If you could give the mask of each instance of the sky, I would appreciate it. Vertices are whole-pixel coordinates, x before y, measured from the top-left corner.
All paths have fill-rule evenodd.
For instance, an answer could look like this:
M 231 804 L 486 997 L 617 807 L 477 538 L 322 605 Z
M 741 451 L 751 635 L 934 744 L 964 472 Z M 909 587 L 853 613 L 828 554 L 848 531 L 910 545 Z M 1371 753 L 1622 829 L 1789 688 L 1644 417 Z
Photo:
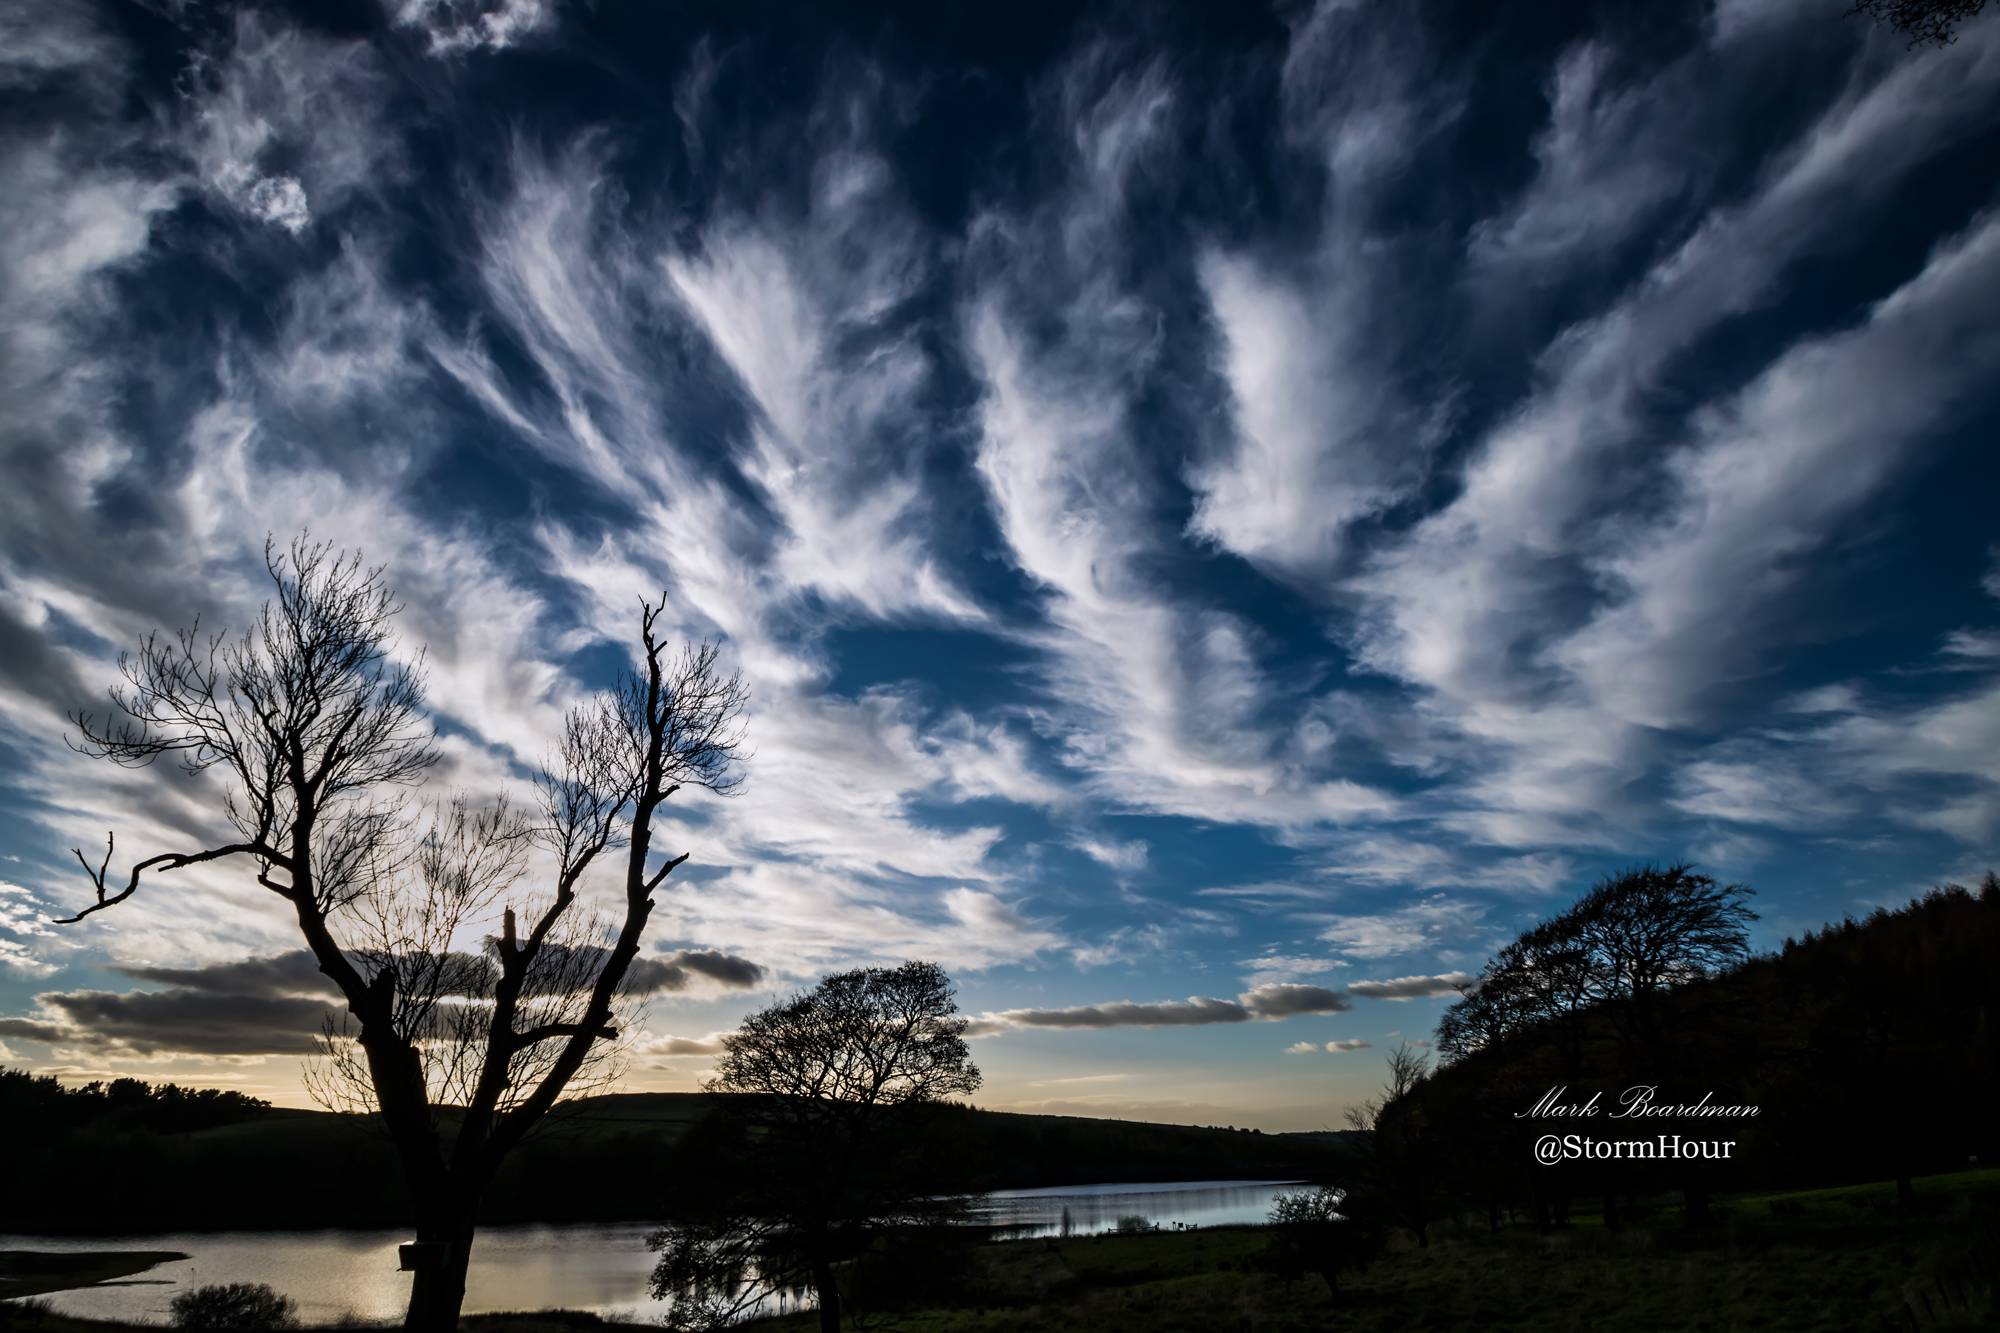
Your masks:
M 220 789 L 162 768 L 126 772 L 67 749 L 65 713 L 101 701 L 120 652 L 157 628 L 243 625 L 264 597 L 263 543 L 308 531 L 388 566 L 403 654 L 423 648 L 443 756 L 434 785 L 484 801 L 524 791 L 564 712 L 630 661 L 641 597 L 663 594 L 675 636 L 715 639 L 752 689 L 744 792 L 675 800 L 662 842 L 692 854 L 661 895 L 647 941 L 653 992 L 621 1088 L 692 1090 L 740 1016 L 837 968 L 932 958 L 956 979 L 989 1107 L 1287 1129 L 1332 1128 L 1496 947 L 1622 865 L 1683 859 L 1756 891 L 1758 947 L 2000 865 L 2000 13 L 1934 50 L 1842 16 L 1843 0 L 1721 0 L 1710 6 L 1365 4 L 842 7 L 433 0 L 275 7 L 5 2 L 0 7 L 0 1064 L 236 1087 L 294 1105 L 325 996 L 279 903 L 242 866 L 183 869 L 77 926 L 51 926 L 92 892 L 70 852 L 190 850 L 217 837 Z

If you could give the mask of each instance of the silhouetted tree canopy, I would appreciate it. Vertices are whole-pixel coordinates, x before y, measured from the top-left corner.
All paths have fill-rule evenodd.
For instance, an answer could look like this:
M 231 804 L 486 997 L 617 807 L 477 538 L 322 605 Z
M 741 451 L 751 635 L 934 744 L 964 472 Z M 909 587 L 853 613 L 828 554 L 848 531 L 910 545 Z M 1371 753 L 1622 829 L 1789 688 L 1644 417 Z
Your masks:
M 843 1297 L 836 1267 L 858 1259 L 887 1232 L 943 1226 L 963 1213 L 961 1201 L 936 1195 L 939 1117 L 949 1099 L 976 1091 L 981 1075 L 970 1059 L 950 980 L 934 963 L 912 962 L 895 967 L 845 971 L 752 1016 L 729 1038 L 709 1090 L 747 1095 L 751 1113 L 711 1124 L 715 1158 L 737 1164 L 733 1179 L 712 1181 L 708 1211 L 665 1228 L 652 1239 L 662 1256 L 652 1277 L 654 1296 L 675 1299 L 667 1317 L 673 1328 L 710 1328 L 736 1317 L 774 1292 L 810 1288 L 824 1330 L 839 1329 Z
M 1655 998 L 1664 990 L 1738 963 L 1748 956 L 1749 888 L 1721 884 L 1684 863 L 1664 867 L 1640 866 L 1606 877 L 1562 913 L 1529 929 L 1495 956 L 1439 1022 L 1439 1053 L 1447 1060 L 1460 1058 L 1529 1026 L 1543 1026 L 1573 1060 L 1577 1016 L 1602 1003 L 1619 1002 L 1642 1036 L 1650 1037 Z
M 1981 14 L 1987 0 L 1856 0 L 1847 12 L 1848 16 L 1864 16 L 1910 38 L 1910 46 L 1926 44 L 1944 47 L 1956 41 L 1958 27 Z

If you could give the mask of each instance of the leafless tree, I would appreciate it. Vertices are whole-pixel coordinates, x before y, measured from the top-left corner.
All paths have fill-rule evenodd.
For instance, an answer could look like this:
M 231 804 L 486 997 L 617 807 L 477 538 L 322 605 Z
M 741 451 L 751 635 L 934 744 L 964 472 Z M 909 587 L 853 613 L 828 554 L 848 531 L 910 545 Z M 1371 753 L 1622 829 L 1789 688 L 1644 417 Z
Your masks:
M 1363 1101 L 1345 1112 L 1349 1128 L 1369 1135 L 1369 1154 L 1362 1168 L 1369 1195 L 1382 1216 L 1406 1227 L 1421 1246 L 1428 1246 L 1428 1225 L 1434 1213 L 1438 1188 L 1436 1154 L 1428 1135 L 1425 1112 L 1416 1093 L 1431 1074 L 1428 1052 L 1405 1039 L 1387 1057 L 1387 1079 L 1378 1096 Z
M 413 819 L 395 793 L 417 786 L 436 761 L 435 735 L 425 713 L 423 659 L 397 660 L 390 625 L 399 608 L 379 569 L 303 537 L 265 559 L 277 592 L 246 635 L 151 637 L 124 659 L 111 720 L 76 714 L 80 751 L 137 768 L 171 756 L 192 773 L 221 770 L 233 840 L 195 851 L 158 853 L 135 862 L 121 883 L 110 878 L 114 840 L 91 873 L 97 898 L 64 925 L 129 899 L 149 873 L 238 858 L 254 864 L 257 884 L 290 905 L 308 948 L 345 1000 L 346 1016 L 331 1033 L 318 1089 L 329 1098 L 370 1104 L 396 1147 L 417 1212 L 418 1258 L 406 1328 L 437 1331 L 456 1327 L 479 1199 L 501 1161 L 617 1038 L 615 1015 L 660 884 L 687 856 L 655 857 L 653 820 L 664 802 L 687 785 L 727 794 L 738 785 L 746 690 L 707 643 L 671 654 L 656 629 L 664 604 L 641 606 L 638 665 L 614 689 L 571 711 L 539 785 L 539 817 L 451 800 Z M 622 848 L 622 887 L 614 920 L 593 918 L 581 891 L 587 871 Z M 549 851 L 554 880 L 541 894 L 517 893 L 533 846 Z
M 730 1158 L 751 1163 L 750 1176 L 705 1194 L 704 1207 L 653 1237 L 663 1255 L 652 1278 L 655 1296 L 674 1296 L 669 1325 L 684 1329 L 714 1328 L 755 1307 L 768 1293 L 802 1286 L 815 1294 L 821 1330 L 838 1331 L 843 1305 L 835 1265 L 859 1255 L 884 1228 L 941 1225 L 963 1210 L 958 1201 L 934 1196 L 923 1153 L 935 1143 L 922 1119 L 927 1110 L 976 1090 L 982 1077 L 970 1060 L 950 981 L 933 962 L 909 962 L 898 967 L 857 969 L 827 977 L 816 987 L 754 1014 L 728 1038 L 709 1091 L 744 1094 L 751 1109 L 725 1127 L 750 1137 Z
M 1351 1129 L 1361 1132 L 1374 1132 L 1380 1125 L 1384 1111 L 1405 1099 L 1429 1075 L 1429 1058 L 1423 1049 L 1405 1040 L 1387 1055 L 1387 1079 L 1378 1096 L 1366 1099 L 1346 1110 L 1344 1118 Z

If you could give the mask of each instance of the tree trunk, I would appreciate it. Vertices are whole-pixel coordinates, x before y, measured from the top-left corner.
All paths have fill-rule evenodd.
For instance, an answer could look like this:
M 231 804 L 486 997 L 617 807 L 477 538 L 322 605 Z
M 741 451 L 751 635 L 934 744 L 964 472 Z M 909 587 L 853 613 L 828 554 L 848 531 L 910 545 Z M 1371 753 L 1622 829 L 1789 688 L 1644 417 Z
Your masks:
M 428 1224 L 419 1223 L 417 1241 L 441 1244 L 444 1248 L 438 1258 L 415 1271 L 404 1328 L 411 1333 L 454 1333 L 458 1325 L 474 1233 L 471 1208 L 441 1216 Z
M 841 1318 L 840 1297 L 836 1278 L 831 1264 L 822 1262 L 814 1267 L 814 1283 L 821 1333 L 838 1333 Z

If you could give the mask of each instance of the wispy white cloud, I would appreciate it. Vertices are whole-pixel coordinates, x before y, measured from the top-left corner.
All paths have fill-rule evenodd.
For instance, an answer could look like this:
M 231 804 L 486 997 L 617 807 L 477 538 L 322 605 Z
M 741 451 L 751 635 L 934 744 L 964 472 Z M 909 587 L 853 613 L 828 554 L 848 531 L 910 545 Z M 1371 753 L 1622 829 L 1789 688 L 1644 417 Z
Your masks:
M 1674 88 L 1617 78 L 1617 52 L 1600 41 L 1586 41 L 1564 53 L 1548 85 L 1549 120 L 1532 147 L 1538 168 L 1531 182 L 1501 211 L 1477 223 L 1468 242 L 1475 280 L 1518 291 L 1542 286 L 1555 277 L 1572 278 L 1624 242 L 1683 186 L 1686 120 Z M 1684 75 L 1686 64 L 1674 66 L 1667 78 Z
M 1407 400 L 1397 372 L 1412 250 L 1404 236 L 1376 223 L 1382 197 L 1419 143 L 1454 112 L 1449 98 L 1431 76 L 1421 34 L 1392 14 L 1327 2 L 1295 23 L 1280 81 L 1293 145 L 1324 183 L 1319 238 L 1306 253 L 1282 258 L 1211 247 L 1198 256 L 1198 274 L 1219 335 L 1218 361 L 1234 410 L 1234 431 L 1187 476 L 1196 500 L 1192 532 L 1319 593 L 1339 566 L 1349 526 L 1403 501 L 1424 478 L 1447 421 L 1449 401 L 1421 408 Z
M 1960 324 L 1977 298 L 1922 279 L 1872 314 L 1870 330 L 1782 358 L 1741 402 L 1694 413 L 1692 427 L 1718 447 L 1634 453 L 1651 435 L 1642 401 L 1674 363 L 1727 320 L 1780 299 L 1783 275 L 1817 238 L 1878 200 L 1924 157 L 1968 129 L 2000 73 L 1988 52 L 1995 29 L 1984 25 L 1943 65 L 1861 63 L 1840 95 L 1739 201 L 1716 209 L 1610 307 L 1568 330 L 1541 354 L 1538 386 L 1471 453 L 1456 497 L 1371 555 L 1368 569 L 1348 584 L 1364 601 L 1356 649 L 1366 663 L 1423 691 L 1440 718 L 1486 749 L 1486 777 L 1471 784 L 1460 827 L 1483 840 L 1514 844 L 1592 839 L 1606 824 L 1632 820 L 1621 778 L 1658 761 L 1656 727 L 1701 722 L 1772 644 L 1799 555 L 1831 537 L 1839 520 L 1917 445 L 1952 396 L 1954 358 L 1911 370 L 1947 402 L 1903 395 L 1889 365 L 1862 366 L 1869 351 L 1916 347 Z M 1850 490 L 1836 468 L 1811 476 L 1796 508 L 1785 507 L 1782 486 L 1789 466 L 1809 467 L 1817 443 L 1798 433 L 1817 406 L 1806 385 L 1843 369 L 1883 392 L 1869 419 L 1893 442 L 1856 463 L 1864 470 Z M 1695 488 L 1682 515 L 1717 543 L 1734 515 L 1750 544 L 1733 550 L 1725 573 L 1719 544 L 1672 542 L 1652 553 L 1612 516 L 1643 508 L 1663 472 L 1669 484 Z M 1936 261 L 1983 283 L 1985 246 L 1974 239 Z M 1677 601 L 1666 581 L 1683 573 L 1709 597 L 1728 598 L 1729 610 Z M 1825 441 L 1829 456 L 1845 456 L 1854 434 Z M 1713 556 L 1699 577 L 1671 561 Z M 1727 489 L 1726 510 L 1710 514 L 1701 507 Z M 1659 587 L 1656 601 L 1632 594 L 1645 581 Z M 1756 537 L 1760 504 L 1773 529 Z M 1736 451 L 1719 446 L 1739 426 Z
M 1159 348 L 1159 317 L 1143 292 L 1123 289 L 1114 277 L 1126 238 L 1121 228 L 1130 182 L 1168 148 L 1177 111 L 1174 85 L 1160 65 L 1120 66 L 1113 52 L 1095 47 L 1074 59 L 1046 95 L 1053 111 L 1077 130 L 1061 147 L 1066 185 L 1022 215 L 992 213 L 975 224 L 975 293 L 966 315 L 968 347 L 984 382 L 977 465 L 1011 561 L 1044 592 L 1047 628 L 1030 639 L 1046 657 L 1050 687 L 1069 708 L 1061 719 L 1069 763 L 1089 774 L 1098 793 L 1133 809 L 1283 827 L 1380 813 L 1392 804 L 1384 792 L 1315 768 L 1296 742 L 1263 715 L 1274 693 L 1257 659 L 1252 629 L 1227 611 L 1184 599 L 1148 568 L 1173 557 L 1180 544 L 1156 522 L 1168 482 L 1137 438 L 1136 399 Z M 1060 329 L 1056 343 L 1027 331 L 1029 319 Z
M 555 25 L 558 6 L 555 0 L 386 0 L 396 24 L 424 33 L 432 56 L 453 56 L 476 50 L 502 50 L 549 31 Z
M 176 137 L 201 184 L 249 217 L 296 234 L 306 229 L 316 213 L 338 208 L 356 196 L 381 188 L 400 166 L 400 140 L 380 119 L 391 83 L 367 42 L 321 37 L 249 9 L 239 13 L 216 49 L 198 52 L 190 64 Z
M 1371 1048 L 1372 1043 L 1364 1039 L 1354 1038 L 1350 1039 L 1338 1039 L 1322 1043 L 1300 1041 L 1284 1049 L 1286 1053 L 1295 1055 L 1329 1053 L 1345 1053 Z
M 915 612 L 977 620 L 984 614 L 958 589 L 932 548 L 935 532 L 921 479 L 927 430 L 918 405 L 933 375 L 929 358 L 902 309 L 929 279 L 931 237 L 906 213 L 888 165 L 861 142 L 830 145 L 817 164 L 810 211 L 793 226 L 738 221 L 716 228 L 696 255 L 668 254 L 661 261 L 666 277 L 748 393 L 758 417 L 742 470 L 762 491 L 787 530 L 776 556 L 780 574 L 790 586 L 853 602 L 877 617 Z
M 1123 841 L 1111 838 L 1076 835 L 1069 840 L 1069 846 L 1113 870 L 1132 872 L 1143 869 L 1147 865 L 1149 846 L 1142 840 Z
M 1484 121 L 1525 177 L 1449 170 L 1478 83 L 1405 12 L 1328 0 L 1218 78 L 1203 55 L 1085 37 L 1020 86 L 1019 121 L 970 186 L 910 147 L 949 99 L 858 50 L 827 59 L 800 97 L 740 111 L 754 49 L 693 39 L 659 93 L 668 121 L 554 118 L 525 85 L 503 126 L 478 102 L 492 52 L 532 45 L 540 61 L 602 13 L 527 1 L 395 0 L 366 38 L 246 11 L 139 59 L 127 25 L 0 2 L 0 86 L 46 119 L 0 134 L 0 461 L 0 744 L 20 759 L 6 786 L 35 828 L 0 897 L 0 962 L 16 985 L 123 943 L 122 963 L 211 962 L 287 947 L 295 926 L 240 875 L 206 866 L 60 937 L 32 923 L 81 884 L 51 867 L 69 845 L 192 846 L 215 834 L 212 784 L 101 770 L 54 744 L 62 709 L 100 697 L 115 649 L 164 624 L 242 624 L 260 596 L 262 537 L 308 527 L 392 566 L 407 645 L 427 644 L 449 786 L 495 795 L 539 758 L 564 707 L 626 655 L 638 598 L 666 593 L 672 634 L 717 637 L 753 688 L 751 785 L 739 800 L 676 802 L 672 840 L 695 854 L 654 918 L 664 941 L 757 958 L 787 982 L 846 964 L 932 956 L 957 971 L 1127 969 L 1139 993 L 1180 994 L 1189 970 L 1243 978 L 1236 996 L 995 1010 L 989 1026 L 1202 1025 L 1427 994 L 1600 858 L 1666 842 L 1752 863 L 1848 829 L 1977 856 L 1999 830 L 1992 625 L 1961 606 L 1887 668 L 1840 665 L 1858 614 L 1834 597 L 1859 558 L 1909 563 L 1898 506 L 1971 448 L 1954 430 L 1990 398 L 2000 230 L 1979 216 L 1917 255 L 1915 231 L 1801 301 L 1800 266 L 1923 223 L 1906 185 L 1986 122 L 2000 79 L 2000 23 L 1920 60 L 1786 3 L 1717 5 L 1704 32 L 1666 53 L 1603 32 L 1565 37 L 1513 72 L 1547 87 L 1547 112 Z M 1821 73 L 1741 135 L 1734 109 L 1808 22 Z M 660 1036 L 647 1056 L 684 1079 L 714 1036 Z M 2000 554 L 1949 579 L 2000 597 Z
M 1474 938 L 1487 913 L 1479 903 L 1433 894 L 1387 913 L 1330 916 L 1320 928 L 1319 937 L 1351 957 L 1370 960 L 1402 956 L 1435 949 L 1441 944 L 1457 946 Z

